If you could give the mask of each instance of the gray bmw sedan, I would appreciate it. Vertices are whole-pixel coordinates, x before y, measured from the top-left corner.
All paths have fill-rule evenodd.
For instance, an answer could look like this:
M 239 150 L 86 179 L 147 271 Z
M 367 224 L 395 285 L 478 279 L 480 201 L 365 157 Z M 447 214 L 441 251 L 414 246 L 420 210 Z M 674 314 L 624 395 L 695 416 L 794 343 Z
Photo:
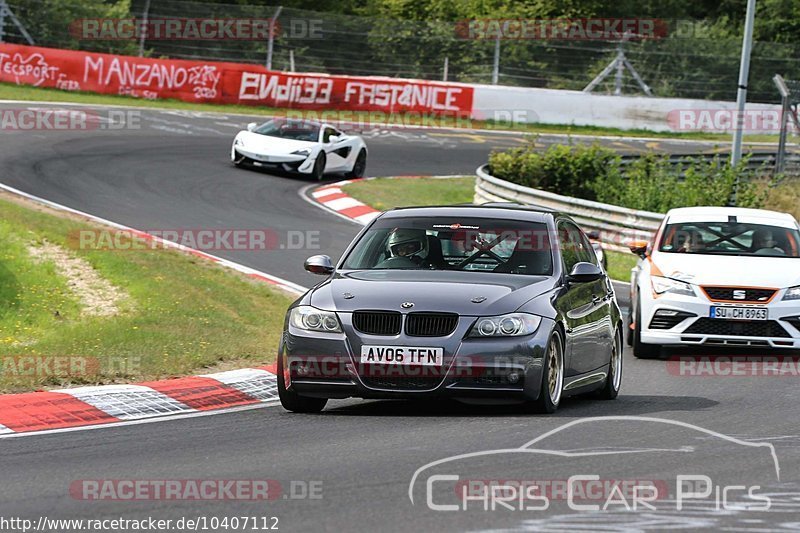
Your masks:
M 467 401 L 504 400 L 523 403 L 536 412 L 553 413 L 566 395 L 593 393 L 604 400 L 617 398 L 622 376 L 622 319 L 613 288 L 584 232 L 567 215 L 511 204 L 488 204 L 480 206 L 421 207 L 390 210 L 376 218 L 354 239 L 336 265 L 325 255 L 308 258 L 305 269 L 327 277 L 292 304 L 287 313 L 278 356 L 278 389 L 283 407 L 294 412 L 320 412 L 330 398 L 415 398 L 445 396 Z

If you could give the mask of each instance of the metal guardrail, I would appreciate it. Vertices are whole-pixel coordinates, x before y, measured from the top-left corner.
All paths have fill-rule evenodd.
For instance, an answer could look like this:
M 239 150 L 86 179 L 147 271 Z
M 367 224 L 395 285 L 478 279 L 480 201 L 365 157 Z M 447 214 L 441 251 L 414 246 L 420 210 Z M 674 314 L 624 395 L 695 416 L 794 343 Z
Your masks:
M 514 202 L 551 209 L 568 214 L 586 231 L 597 231 L 604 248 L 624 252 L 629 251 L 626 245 L 631 240 L 650 240 L 663 219 L 664 214 L 625 208 L 613 205 L 564 196 L 507 182 L 487 173 L 487 165 L 483 165 L 476 170 L 477 177 L 475 186 L 474 203 L 479 204 L 491 202 Z
M 746 167 L 749 171 L 754 171 L 763 170 L 771 172 L 775 169 L 777 154 L 769 152 L 751 152 L 748 156 Z M 675 166 L 683 164 L 687 164 L 690 160 L 695 160 L 703 162 L 709 162 L 717 157 L 726 164 L 730 157 L 730 154 L 724 153 L 705 153 L 701 154 L 670 154 L 667 159 L 670 165 Z M 800 153 L 787 153 L 784 157 L 784 174 L 792 176 L 796 176 L 800 175 Z M 623 167 L 631 164 L 640 159 L 640 155 L 636 154 L 621 155 L 621 164 Z

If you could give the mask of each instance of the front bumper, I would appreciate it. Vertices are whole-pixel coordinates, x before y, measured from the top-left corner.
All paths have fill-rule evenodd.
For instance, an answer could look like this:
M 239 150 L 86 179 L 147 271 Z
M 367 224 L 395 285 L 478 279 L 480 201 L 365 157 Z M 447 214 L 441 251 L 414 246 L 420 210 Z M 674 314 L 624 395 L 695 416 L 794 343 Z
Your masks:
M 731 302 L 713 302 L 701 296 L 692 297 L 667 293 L 656 298 L 648 298 L 642 305 L 641 341 L 646 344 L 669 345 L 704 345 L 737 347 L 800 348 L 800 301 L 781 301 L 782 291 L 768 304 L 739 304 Z M 739 307 L 768 310 L 767 320 L 736 320 L 711 318 L 711 310 L 713 306 L 722 307 Z M 671 327 L 669 321 L 662 321 L 662 327 L 653 327 L 659 320 L 658 310 L 678 311 L 692 315 L 681 320 Z
M 290 326 L 284 333 L 279 357 L 283 358 L 284 375 L 289 389 L 293 389 L 302 395 L 332 398 L 402 398 L 439 397 L 464 398 L 505 398 L 518 401 L 535 400 L 541 390 L 543 359 L 554 322 L 544 319 L 534 334 L 522 337 L 479 339 L 464 339 L 461 326 L 450 338 L 408 337 L 402 335 L 391 338 L 358 334 L 354 340 L 353 335 L 307 332 Z M 436 367 L 360 364 L 360 347 L 362 343 L 374 345 L 444 347 L 444 364 Z
M 310 156 L 307 157 L 294 155 L 267 155 L 254 152 L 244 149 L 239 146 L 233 147 L 231 156 L 233 160 L 238 160 L 242 158 L 244 163 L 254 166 L 267 169 L 308 174 L 312 173 L 316 157 Z

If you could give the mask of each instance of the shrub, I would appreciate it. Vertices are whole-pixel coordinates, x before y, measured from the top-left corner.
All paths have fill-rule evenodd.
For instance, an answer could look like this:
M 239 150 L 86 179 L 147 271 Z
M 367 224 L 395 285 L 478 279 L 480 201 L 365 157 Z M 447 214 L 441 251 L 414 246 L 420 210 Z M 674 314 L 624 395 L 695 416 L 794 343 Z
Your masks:
M 498 178 L 525 186 L 565 195 L 595 200 L 595 189 L 594 184 L 599 176 L 618 172 L 620 158 L 614 151 L 595 145 L 553 145 L 543 152 L 535 151 L 534 141 L 527 145 L 504 152 L 494 152 L 490 155 L 489 162 L 491 173 Z
M 800 180 L 796 179 L 784 181 L 766 190 L 766 199 L 764 203 L 764 208 L 790 213 L 800 221 Z
M 672 165 L 667 155 L 649 153 L 623 167 L 620 158 L 614 151 L 595 145 L 553 145 L 543 152 L 535 152 L 534 143 L 524 147 L 491 154 L 489 160 L 490 171 L 495 176 L 510 182 L 563 195 L 598 201 L 630 208 L 664 213 L 672 208 L 707 205 L 718 206 L 728 205 L 732 199 L 738 177 L 740 182 L 736 197 L 736 204 L 743 207 L 761 207 L 770 193 L 770 178 L 756 178 L 746 168 L 746 159 L 734 168 L 729 165 L 727 158 L 718 157 L 708 160 L 703 158 L 689 159 L 679 165 Z
M 746 160 L 732 168 L 726 158 L 716 157 L 710 160 L 702 159 L 687 159 L 683 164 L 674 166 L 669 163 L 668 156 L 651 153 L 630 164 L 622 176 L 606 177 L 600 176 L 595 184 L 596 196 L 599 201 L 631 208 L 659 212 L 664 212 L 676 207 L 709 206 L 724 206 L 731 202 L 738 177 L 740 181 L 735 203 L 742 207 L 762 207 L 766 191 L 762 180 L 752 178 L 746 168 Z

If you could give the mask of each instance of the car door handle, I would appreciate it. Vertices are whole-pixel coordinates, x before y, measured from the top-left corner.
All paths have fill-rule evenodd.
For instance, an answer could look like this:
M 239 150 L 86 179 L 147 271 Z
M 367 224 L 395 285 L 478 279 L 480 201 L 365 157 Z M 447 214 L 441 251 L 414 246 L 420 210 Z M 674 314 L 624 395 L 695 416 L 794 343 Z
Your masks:
M 595 295 L 593 295 L 592 299 L 592 303 L 596 305 L 598 305 L 603 302 L 603 299 Z

